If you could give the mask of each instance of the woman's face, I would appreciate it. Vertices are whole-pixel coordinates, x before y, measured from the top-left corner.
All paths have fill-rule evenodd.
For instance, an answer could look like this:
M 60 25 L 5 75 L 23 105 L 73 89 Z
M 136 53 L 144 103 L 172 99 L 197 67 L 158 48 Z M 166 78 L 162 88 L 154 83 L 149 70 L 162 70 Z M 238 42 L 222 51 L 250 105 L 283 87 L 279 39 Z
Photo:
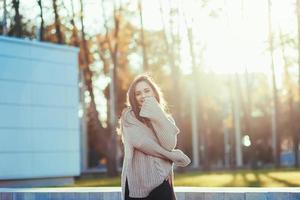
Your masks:
M 152 89 L 149 84 L 144 81 L 141 81 L 137 83 L 135 89 L 135 97 L 138 104 L 138 106 L 140 109 L 146 97 L 154 96 L 154 93 Z

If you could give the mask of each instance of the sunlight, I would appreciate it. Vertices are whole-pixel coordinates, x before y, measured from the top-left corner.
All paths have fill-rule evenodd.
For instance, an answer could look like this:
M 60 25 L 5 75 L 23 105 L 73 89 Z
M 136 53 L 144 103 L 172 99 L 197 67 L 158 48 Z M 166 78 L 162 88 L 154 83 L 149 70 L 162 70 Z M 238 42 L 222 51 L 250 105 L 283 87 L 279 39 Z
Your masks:
M 212 71 L 219 73 L 244 73 L 246 66 L 248 71 L 261 72 L 266 72 L 268 65 L 266 65 L 267 58 L 263 54 L 263 45 L 267 38 L 267 20 L 264 6 L 262 6 L 257 10 L 258 1 L 256 1 L 256 5 L 252 5 L 254 1 L 251 1 L 252 7 L 244 4 L 244 9 L 242 13 L 241 9 L 243 8 L 240 1 L 225 1 L 223 7 L 219 8 L 221 14 L 217 18 L 213 18 L 206 15 L 199 15 L 197 12 L 190 10 L 185 11 L 188 13 L 194 13 L 195 23 L 196 27 L 195 36 L 199 38 L 199 43 L 205 44 L 206 50 L 203 57 L 205 65 Z M 195 9 L 195 7 L 185 7 L 185 9 Z M 255 8 L 257 12 L 253 12 Z M 261 67 L 265 65 L 265 69 Z
M 203 49 L 203 52 L 195 52 L 198 65 L 209 71 L 223 74 L 240 73 L 244 73 L 246 67 L 248 72 L 252 72 L 270 74 L 270 60 L 268 52 L 266 52 L 268 36 L 268 25 L 267 20 L 268 16 L 267 1 L 255 0 L 235 0 L 211 1 L 204 7 L 200 7 L 204 2 L 192 0 L 177 0 L 171 2 L 175 6 L 179 5 L 188 20 L 189 25 L 193 27 L 194 43 L 195 47 Z M 150 0 L 143 0 L 143 17 L 145 30 L 161 30 L 163 26 L 160 8 L 160 1 L 162 6 L 164 22 L 167 30 L 169 30 L 168 24 L 170 19 L 168 10 L 170 5 L 170 1 Z M 277 30 L 281 28 L 287 31 L 296 33 L 297 29 L 295 12 L 293 3 L 280 0 L 272 0 L 272 7 L 273 29 Z M 190 50 L 186 30 L 186 26 L 184 20 L 184 16 L 179 16 L 175 22 L 179 22 L 181 38 L 180 57 L 180 67 L 184 75 L 192 72 Z M 103 30 L 103 23 L 100 11 L 101 7 L 99 3 L 93 0 L 87 0 L 85 3 L 85 9 L 89 16 L 85 18 L 87 30 L 92 33 Z M 38 10 L 25 9 L 34 4 L 32 0 L 21 4 L 26 15 L 33 19 L 38 14 Z M 130 61 L 133 68 L 140 69 L 141 62 L 132 57 Z M 130 1 L 130 9 L 133 11 L 137 9 L 137 1 Z M 140 26 L 139 17 L 137 16 L 131 18 L 133 24 Z M 275 60 L 275 66 L 282 66 L 281 58 Z M 74 3 L 75 9 L 79 7 L 78 3 Z M 45 20 L 50 20 L 51 16 L 47 16 Z M 279 74 L 282 72 L 278 71 L 275 73 Z M 70 4 L 67 1 L 66 5 Z
M 208 8 L 201 8 L 198 1 L 188 0 L 190 1 L 179 2 L 184 12 L 191 21 L 193 29 L 194 39 L 194 45 L 199 45 L 205 49 L 201 58 L 197 57 L 199 61 L 205 68 L 215 72 L 223 74 L 232 73 L 244 73 L 247 67 L 247 72 L 253 72 L 270 74 L 270 59 L 267 51 L 266 53 L 268 37 L 268 16 L 267 1 L 255 0 L 235 0 L 220 2 L 212 2 Z M 296 29 L 296 18 L 293 9 L 293 4 L 278 0 L 272 0 L 272 15 L 274 23 L 273 27 L 277 29 L 279 25 L 283 28 L 287 27 Z M 145 10 L 144 11 L 145 25 L 148 29 L 157 30 L 162 28 L 159 6 L 158 0 L 145 0 L 143 2 Z M 190 51 L 186 34 L 186 28 L 183 17 L 181 15 L 180 32 L 184 35 L 181 38 L 181 62 L 180 67 L 183 73 L 187 74 L 192 72 L 191 65 Z M 216 9 L 219 13 L 217 17 L 212 17 L 207 14 L 209 9 Z M 275 66 L 281 66 L 280 59 L 275 60 Z M 165 19 L 169 13 L 165 13 Z M 199 56 L 200 52 L 195 56 Z

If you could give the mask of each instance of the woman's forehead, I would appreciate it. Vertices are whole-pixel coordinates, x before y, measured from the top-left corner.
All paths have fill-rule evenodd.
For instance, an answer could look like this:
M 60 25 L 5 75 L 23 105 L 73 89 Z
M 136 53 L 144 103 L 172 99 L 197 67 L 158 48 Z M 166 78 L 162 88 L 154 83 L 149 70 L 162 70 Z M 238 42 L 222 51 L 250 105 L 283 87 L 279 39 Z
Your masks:
M 135 88 L 136 93 L 138 91 L 139 91 L 143 90 L 147 88 L 150 88 L 151 89 L 150 85 L 144 81 L 140 81 L 142 82 L 138 82 Z

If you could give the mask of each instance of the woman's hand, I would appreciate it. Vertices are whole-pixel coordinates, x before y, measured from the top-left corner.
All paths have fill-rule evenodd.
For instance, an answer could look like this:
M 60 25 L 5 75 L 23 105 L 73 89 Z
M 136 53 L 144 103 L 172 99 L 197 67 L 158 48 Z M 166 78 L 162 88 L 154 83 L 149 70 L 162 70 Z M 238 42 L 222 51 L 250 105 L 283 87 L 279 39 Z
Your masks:
M 139 115 L 143 117 L 145 117 L 151 119 L 156 119 L 158 117 L 162 117 L 164 116 L 164 112 L 161 106 L 154 96 L 148 96 L 150 97 L 146 97 L 141 108 Z
M 176 166 L 183 167 L 185 167 L 191 163 L 191 161 L 189 157 L 180 150 L 179 149 L 175 149 L 171 151 L 171 156 L 172 160 Z

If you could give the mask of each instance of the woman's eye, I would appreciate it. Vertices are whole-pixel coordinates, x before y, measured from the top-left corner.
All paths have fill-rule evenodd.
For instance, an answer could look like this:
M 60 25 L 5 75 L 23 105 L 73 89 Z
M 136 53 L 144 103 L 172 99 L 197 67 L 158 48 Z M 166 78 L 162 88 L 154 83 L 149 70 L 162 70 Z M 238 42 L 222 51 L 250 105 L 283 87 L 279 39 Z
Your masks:
M 147 93 L 151 91 L 149 90 L 144 91 Z

